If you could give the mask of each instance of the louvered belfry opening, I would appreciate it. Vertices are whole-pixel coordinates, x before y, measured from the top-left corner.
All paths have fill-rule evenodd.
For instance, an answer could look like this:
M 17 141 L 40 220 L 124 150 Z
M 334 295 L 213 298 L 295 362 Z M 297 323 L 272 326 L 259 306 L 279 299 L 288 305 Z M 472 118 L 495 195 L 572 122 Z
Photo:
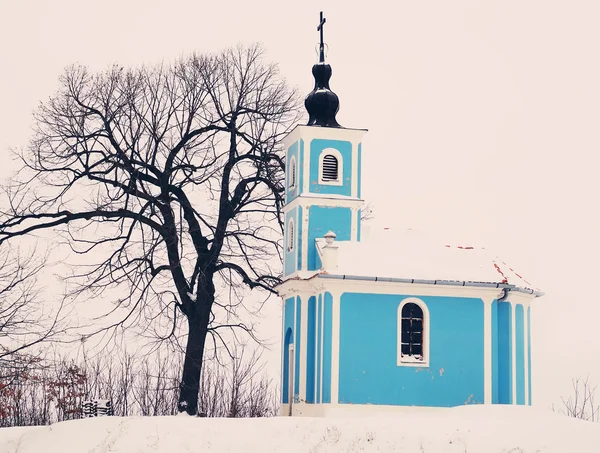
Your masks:
M 293 159 L 291 160 L 290 171 L 290 178 L 291 182 L 290 183 L 290 187 L 295 187 L 296 183 L 296 164 L 295 159 Z
M 423 310 L 416 304 L 412 303 L 408 303 L 403 306 L 401 314 L 402 320 L 401 347 L 401 352 L 403 356 L 411 356 L 418 359 L 423 359 Z
M 294 225 L 292 221 L 290 221 L 288 228 L 288 251 L 292 251 L 293 250 L 294 242 Z
M 338 180 L 338 161 L 336 157 L 329 154 L 324 156 L 323 161 L 322 177 L 323 181 L 334 181 Z

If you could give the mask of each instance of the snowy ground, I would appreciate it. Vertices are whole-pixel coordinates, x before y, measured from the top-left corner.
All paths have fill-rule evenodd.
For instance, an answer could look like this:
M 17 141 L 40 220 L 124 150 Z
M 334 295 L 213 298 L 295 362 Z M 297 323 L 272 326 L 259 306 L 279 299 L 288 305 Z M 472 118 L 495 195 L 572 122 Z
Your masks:
M 135 418 L 106 417 L 65 422 L 46 427 L 0 429 L 0 453 L 119 453 L 250 452 L 271 453 L 381 452 L 432 453 L 583 453 L 600 452 L 600 424 L 576 420 L 550 412 L 526 407 L 496 406 L 465 406 L 426 412 L 408 412 L 360 417 L 332 418 L 212 419 L 193 418 L 188 416 Z

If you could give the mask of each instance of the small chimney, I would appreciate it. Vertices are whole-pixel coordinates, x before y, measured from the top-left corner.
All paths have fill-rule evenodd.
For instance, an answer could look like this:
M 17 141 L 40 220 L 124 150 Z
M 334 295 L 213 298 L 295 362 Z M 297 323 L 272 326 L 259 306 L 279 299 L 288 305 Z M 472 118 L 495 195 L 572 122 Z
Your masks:
M 337 268 L 338 262 L 338 246 L 335 242 L 336 235 L 333 231 L 328 231 L 324 236 L 326 241 L 326 245 L 322 249 L 322 269 L 328 270 Z

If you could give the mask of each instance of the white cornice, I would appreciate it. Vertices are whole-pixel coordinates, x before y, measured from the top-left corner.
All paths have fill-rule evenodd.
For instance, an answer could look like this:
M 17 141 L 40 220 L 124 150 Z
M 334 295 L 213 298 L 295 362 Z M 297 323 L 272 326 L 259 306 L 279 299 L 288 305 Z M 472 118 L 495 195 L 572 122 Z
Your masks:
M 332 195 L 314 194 L 301 194 L 284 206 L 284 213 L 286 213 L 300 205 L 304 207 L 315 205 L 322 206 L 355 208 L 360 207 L 364 204 L 364 200 L 356 198 L 352 198 L 340 196 L 340 198 L 336 198 Z
M 364 135 L 367 131 L 367 129 L 360 129 L 340 128 L 298 125 L 283 139 L 283 144 L 286 149 L 293 143 L 300 139 L 304 139 L 307 143 L 314 139 L 323 139 L 344 140 L 356 143 L 359 143 Z
M 313 294 L 324 291 L 337 291 L 338 293 L 351 292 L 381 294 L 408 294 L 412 296 L 433 296 L 462 297 L 486 299 L 498 299 L 504 294 L 501 288 L 495 288 L 472 286 L 435 285 L 416 283 L 394 282 L 367 280 L 333 279 L 325 278 L 319 278 L 316 274 L 311 278 L 302 280 L 298 279 L 287 280 L 278 286 L 277 290 L 280 296 L 285 298 L 287 295 L 302 292 Z
M 523 305 L 524 307 L 528 307 L 531 303 L 537 297 L 533 294 L 529 294 L 521 292 L 515 291 L 510 291 L 507 300 L 510 302 Z

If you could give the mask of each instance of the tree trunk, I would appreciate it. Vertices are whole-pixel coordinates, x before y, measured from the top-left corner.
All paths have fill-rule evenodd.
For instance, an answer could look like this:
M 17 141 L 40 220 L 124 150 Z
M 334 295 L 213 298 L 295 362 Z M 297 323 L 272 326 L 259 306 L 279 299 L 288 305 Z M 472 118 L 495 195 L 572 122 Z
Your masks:
M 196 415 L 198 407 L 198 397 L 204 349 L 208 325 L 208 316 L 197 315 L 188 317 L 188 323 L 189 331 L 183 370 L 178 407 L 179 412 L 186 412 L 190 415 Z

